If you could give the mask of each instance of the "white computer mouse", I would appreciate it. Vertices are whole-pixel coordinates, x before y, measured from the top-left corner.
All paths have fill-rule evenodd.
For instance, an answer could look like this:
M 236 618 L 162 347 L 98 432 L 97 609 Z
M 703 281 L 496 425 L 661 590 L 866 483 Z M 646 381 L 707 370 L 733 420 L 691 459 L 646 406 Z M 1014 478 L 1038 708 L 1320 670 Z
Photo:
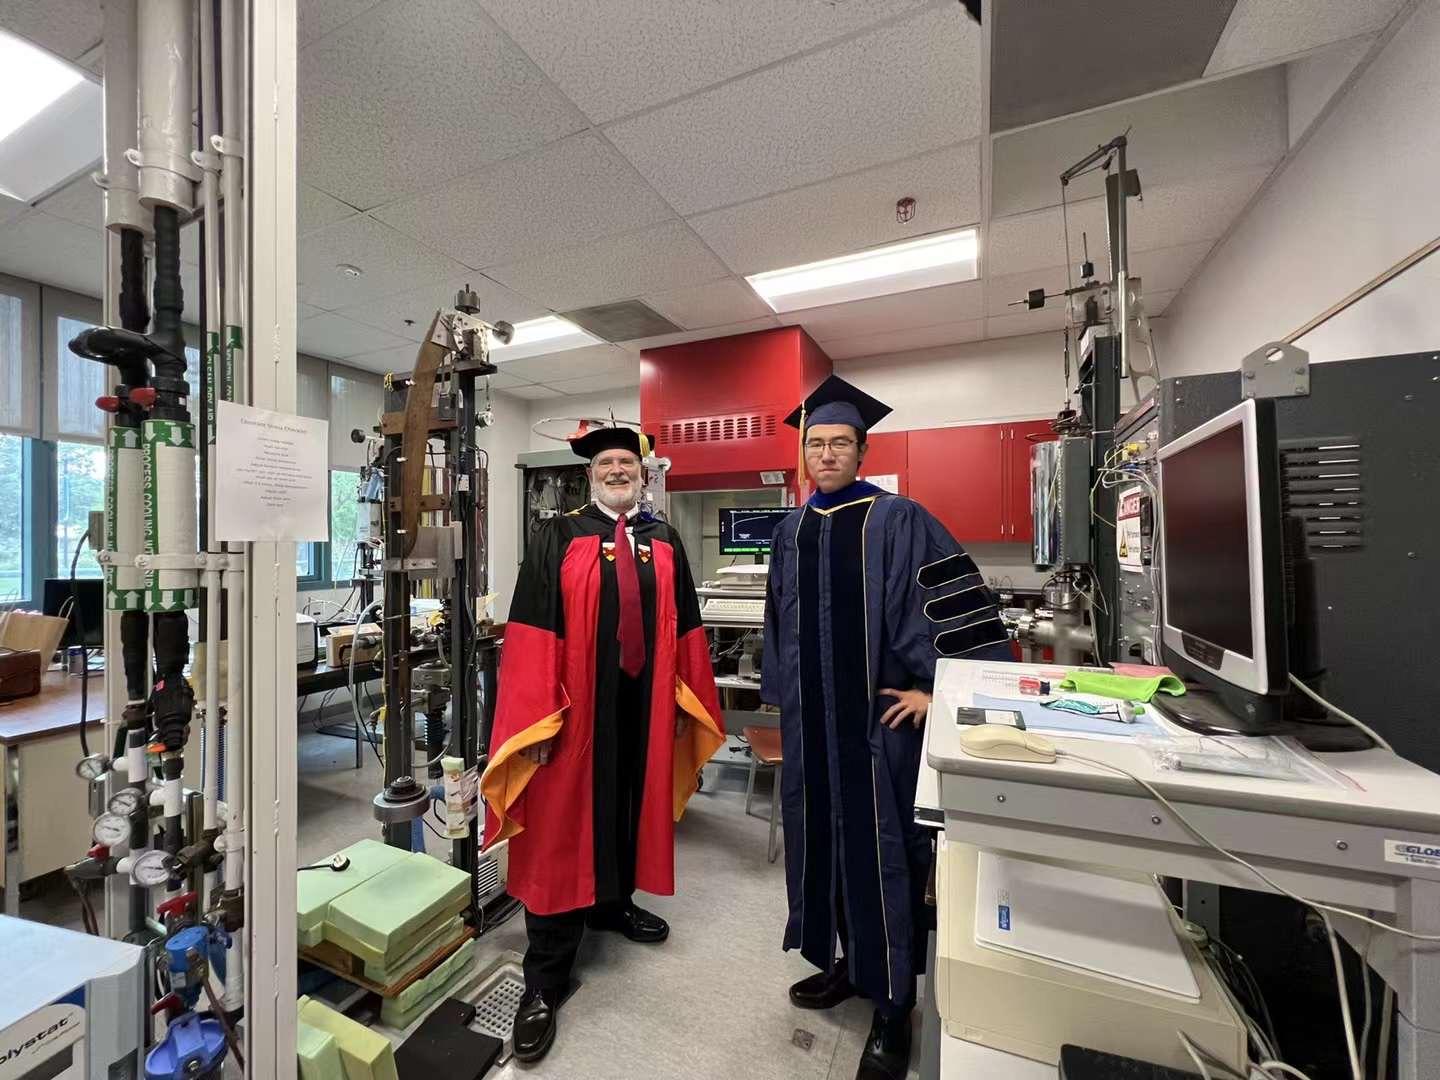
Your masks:
M 1053 763 L 1057 757 L 1054 744 L 1046 737 L 1005 724 L 984 724 L 966 727 L 960 734 L 960 744 L 965 753 L 974 757 L 1026 762 Z

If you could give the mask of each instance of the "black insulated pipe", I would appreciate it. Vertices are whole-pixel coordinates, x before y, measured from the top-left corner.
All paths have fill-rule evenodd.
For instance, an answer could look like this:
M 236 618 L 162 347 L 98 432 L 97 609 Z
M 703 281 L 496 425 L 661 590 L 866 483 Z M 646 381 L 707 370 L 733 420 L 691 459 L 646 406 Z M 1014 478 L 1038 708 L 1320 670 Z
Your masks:
M 190 416 L 187 405 L 190 389 L 185 380 L 185 348 L 182 319 L 184 302 L 180 270 L 180 225 L 177 211 L 173 207 L 157 206 L 155 210 L 155 270 L 153 290 L 153 320 L 150 338 L 156 348 L 152 361 L 154 369 L 153 385 L 158 393 L 151 414 L 152 418 L 189 422 Z

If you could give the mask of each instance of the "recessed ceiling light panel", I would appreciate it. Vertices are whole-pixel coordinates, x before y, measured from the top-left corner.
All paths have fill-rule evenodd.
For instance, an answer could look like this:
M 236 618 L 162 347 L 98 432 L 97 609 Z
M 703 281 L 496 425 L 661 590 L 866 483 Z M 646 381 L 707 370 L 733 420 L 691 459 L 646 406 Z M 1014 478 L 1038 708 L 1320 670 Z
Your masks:
M 746 281 L 777 312 L 781 313 L 972 280 L 977 276 L 978 241 L 975 228 L 942 233 L 817 262 L 747 276 Z
M 94 164 L 100 156 L 102 137 L 102 94 L 100 86 L 88 78 L 84 72 L 23 39 L 0 30 L 0 193 L 31 202 Z
M 559 317 L 548 316 L 514 324 L 514 333 L 510 342 L 502 345 L 491 335 L 490 354 L 493 361 L 499 363 L 602 343 L 600 339 Z

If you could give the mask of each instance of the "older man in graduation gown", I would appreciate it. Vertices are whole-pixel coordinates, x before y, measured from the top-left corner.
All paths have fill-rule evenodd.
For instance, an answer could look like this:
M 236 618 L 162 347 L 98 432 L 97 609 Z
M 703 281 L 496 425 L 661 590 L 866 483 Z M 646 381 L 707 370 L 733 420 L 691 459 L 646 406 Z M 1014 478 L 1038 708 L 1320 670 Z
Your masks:
M 869 428 L 892 410 L 832 375 L 786 421 L 801 429 L 805 468 L 816 489 L 807 502 L 777 525 L 772 540 L 764 639 L 762 700 L 780 706 L 784 762 L 782 792 L 789 913 L 784 942 L 821 970 L 791 988 L 791 1000 L 803 1008 L 830 1008 L 857 991 L 875 1003 L 874 1021 L 857 1073 L 859 1080 L 904 1078 L 910 1055 L 910 1018 L 930 920 L 923 898 L 931 864 L 930 836 L 913 822 L 923 731 L 939 644 L 947 656 L 1011 660 L 1006 631 L 980 573 L 944 527 L 919 504 L 857 479 Z M 836 940 L 845 954 L 836 961 Z
M 674 892 L 674 825 L 695 790 L 700 767 L 724 741 L 719 703 L 696 594 L 680 537 L 668 524 L 640 510 L 642 437 L 634 430 L 606 426 L 571 442 L 575 452 L 589 462 L 594 501 L 579 512 L 547 520 L 531 542 L 518 577 L 505 634 L 490 758 L 481 783 L 487 806 L 486 844 L 509 837 L 509 892 L 525 904 L 529 945 L 524 964 L 526 989 L 515 1023 L 515 1053 L 523 1061 L 538 1060 L 554 1042 L 557 1011 L 568 989 L 573 965 L 585 928 L 616 931 L 635 942 L 659 943 L 670 933 L 665 921 L 632 903 L 634 889 L 667 896 Z

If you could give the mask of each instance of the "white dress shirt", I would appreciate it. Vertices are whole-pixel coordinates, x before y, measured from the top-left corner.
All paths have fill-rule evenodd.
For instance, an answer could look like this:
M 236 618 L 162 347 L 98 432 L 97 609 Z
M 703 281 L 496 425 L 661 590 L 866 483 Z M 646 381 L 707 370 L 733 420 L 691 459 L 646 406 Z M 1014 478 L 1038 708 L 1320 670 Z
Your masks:
M 636 543 L 633 526 L 638 513 L 638 502 L 626 512 L 627 521 L 626 534 L 633 552 Z M 608 517 L 613 521 L 618 521 L 621 516 L 620 512 L 611 509 L 598 500 L 593 503 Z

